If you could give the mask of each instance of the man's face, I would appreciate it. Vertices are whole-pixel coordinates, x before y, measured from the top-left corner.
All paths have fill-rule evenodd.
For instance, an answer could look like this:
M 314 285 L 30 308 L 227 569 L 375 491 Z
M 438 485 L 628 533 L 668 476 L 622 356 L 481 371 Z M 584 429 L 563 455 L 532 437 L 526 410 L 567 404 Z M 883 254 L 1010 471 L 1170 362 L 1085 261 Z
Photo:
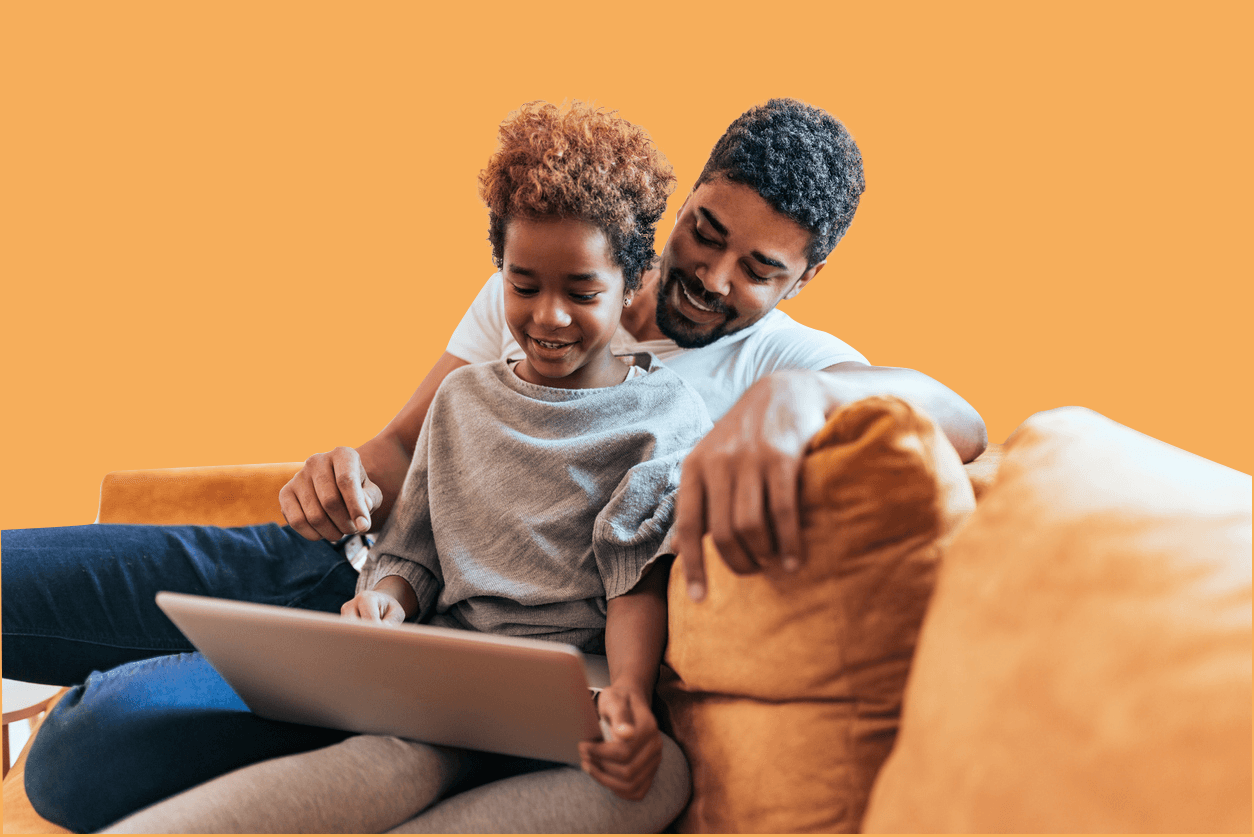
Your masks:
M 791 298 L 824 266 L 822 262 L 808 269 L 805 253 L 811 235 L 802 227 L 773 208 L 752 187 L 717 178 L 698 187 L 685 202 L 662 253 L 657 306 L 657 325 L 662 332 L 683 348 L 697 348 L 753 324 L 770 312 L 782 299 Z

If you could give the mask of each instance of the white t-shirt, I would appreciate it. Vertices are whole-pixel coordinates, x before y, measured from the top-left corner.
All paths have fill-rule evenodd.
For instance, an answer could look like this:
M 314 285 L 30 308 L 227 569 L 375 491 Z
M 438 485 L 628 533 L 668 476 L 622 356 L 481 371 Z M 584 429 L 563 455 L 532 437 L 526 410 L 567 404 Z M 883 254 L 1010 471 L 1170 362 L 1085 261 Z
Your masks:
M 846 361 L 867 362 L 863 355 L 834 336 L 798 323 L 776 308 L 757 323 L 698 349 L 682 349 L 669 339 L 638 341 L 620 325 L 610 345 L 616 355 L 646 351 L 654 354 L 698 391 L 705 401 L 712 420 L 718 421 L 753 383 L 772 372 L 796 368 L 818 370 Z M 523 357 L 523 351 L 508 329 L 504 312 L 504 280 L 499 272 L 490 277 L 455 330 L 447 346 L 448 353 L 472 363 Z

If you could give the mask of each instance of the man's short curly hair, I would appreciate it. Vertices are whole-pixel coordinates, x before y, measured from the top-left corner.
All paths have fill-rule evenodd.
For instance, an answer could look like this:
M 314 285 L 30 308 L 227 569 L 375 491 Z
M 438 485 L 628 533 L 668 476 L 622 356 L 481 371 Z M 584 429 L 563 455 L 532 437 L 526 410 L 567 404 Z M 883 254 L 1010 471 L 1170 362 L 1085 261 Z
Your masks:
M 717 143 L 698 180 L 696 186 L 720 176 L 752 187 L 773 207 L 812 234 L 806 257 L 810 267 L 825 259 L 847 231 L 865 187 L 861 153 L 844 125 L 824 111 L 793 99 L 777 98 L 747 111 L 731 125 Z
M 506 227 L 509 219 L 558 217 L 584 220 L 603 230 L 609 240 L 613 261 L 622 268 L 626 289 L 638 289 L 642 274 L 653 259 L 656 224 L 665 212 L 667 199 L 676 182 L 670 165 L 643 129 L 614 114 L 577 101 L 564 111 L 546 102 L 530 102 L 508 116 L 499 129 L 499 146 L 479 176 L 480 195 L 490 211 L 489 239 L 497 268 L 502 267 Z

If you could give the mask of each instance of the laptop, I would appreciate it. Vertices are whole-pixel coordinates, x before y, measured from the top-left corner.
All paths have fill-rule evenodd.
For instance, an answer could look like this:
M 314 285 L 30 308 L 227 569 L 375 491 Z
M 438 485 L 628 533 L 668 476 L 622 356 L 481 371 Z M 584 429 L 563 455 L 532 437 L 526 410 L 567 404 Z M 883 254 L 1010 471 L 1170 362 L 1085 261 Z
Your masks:
M 578 742 L 603 737 L 590 693 L 610 682 L 604 656 L 585 655 L 571 645 L 407 623 L 399 626 L 370 623 L 327 613 L 160 591 L 155 601 L 255 714 L 265 718 L 408 739 L 579 765 Z

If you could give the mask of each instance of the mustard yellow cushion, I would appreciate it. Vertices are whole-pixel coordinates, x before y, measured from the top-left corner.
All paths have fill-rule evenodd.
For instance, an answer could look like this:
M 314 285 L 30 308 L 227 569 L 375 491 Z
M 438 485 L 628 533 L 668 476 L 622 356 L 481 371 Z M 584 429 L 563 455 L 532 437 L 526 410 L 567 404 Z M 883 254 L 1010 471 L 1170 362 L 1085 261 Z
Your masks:
M 1251 832 L 1251 477 L 1153 440 L 1085 409 L 1065 408 L 1033 416 L 1009 440 L 996 480 L 946 555 L 911 673 L 898 741 L 874 788 L 863 827 L 878 832 Z
M 856 831 L 874 776 L 892 746 L 905 678 L 942 549 L 953 530 L 975 508 L 971 484 L 953 448 L 926 416 L 898 398 L 870 398 L 838 411 L 811 443 L 802 474 L 802 525 L 808 560 L 796 574 L 734 576 L 707 545 L 708 594 L 701 604 L 689 600 L 678 561 L 671 574 L 668 663 L 674 673 L 661 683 L 674 734 L 691 762 L 693 798 L 678 827 L 684 831 L 725 832 Z
M 285 523 L 279 503 L 279 491 L 304 464 L 303 462 L 116 471 L 106 474 L 102 483 L 97 523 L 241 526 L 269 522 Z

